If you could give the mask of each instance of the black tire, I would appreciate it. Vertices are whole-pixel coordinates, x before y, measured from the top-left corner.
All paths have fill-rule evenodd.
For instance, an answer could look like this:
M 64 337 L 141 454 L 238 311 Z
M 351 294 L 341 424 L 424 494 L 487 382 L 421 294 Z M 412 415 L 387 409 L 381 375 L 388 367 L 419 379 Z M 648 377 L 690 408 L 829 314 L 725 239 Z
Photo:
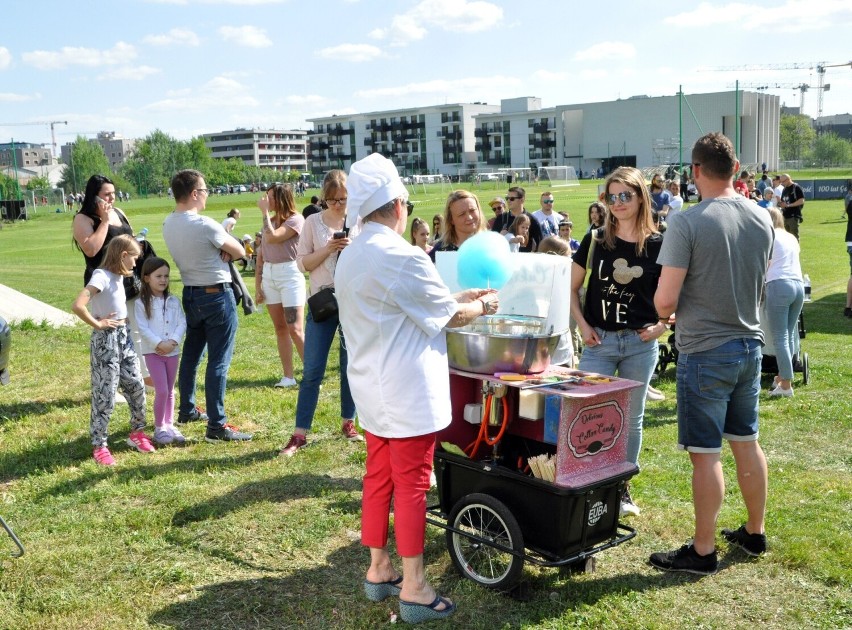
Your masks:
M 809 361 L 807 353 L 802 353 L 802 364 L 803 384 L 807 385 L 809 381 Z
M 524 558 L 499 550 L 469 537 L 447 530 L 447 546 L 454 564 L 462 575 L 485 587 L 501 590 L 507 590 L 514 586 L 523 571 Z M 448 522 L 452 527 L 466 532 L 476 537 L 497 543 L 506 548 L 522 553 L 524 549 L 522 533 L 516 519 L 504 504 L 490 495 L 475 493 L 466 496 L 459 500 L 451 511 Z

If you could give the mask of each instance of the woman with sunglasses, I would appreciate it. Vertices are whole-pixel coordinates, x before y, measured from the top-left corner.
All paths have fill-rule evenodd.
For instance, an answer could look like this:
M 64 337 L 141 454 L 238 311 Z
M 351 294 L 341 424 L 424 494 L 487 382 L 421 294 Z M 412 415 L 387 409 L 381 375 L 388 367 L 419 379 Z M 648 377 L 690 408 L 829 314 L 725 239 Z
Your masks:
M 641 171 L 631 167 L 619 167 L 606 179 L 604 197 L 609 209 L 604 227 L 586 234 L 573 258 L 571 312 L 580 329 L 585 346 L 579 364 L 581 370 L 620 377 L 640 382 L 644 385 L 631 391 L 627 451 L 628 460 L 638 465 L 647 388 L 658 359 L 657 338 L 666 331 L 666 324 L 658 318 L 653 301 L 661 270 L 656 261 L 662 244 L 662 237 L 654 227 L 650 199 Z M 622 501 L 622 514 L 638 514 L 639 510 L 626 491 Z M 580 307 L 579 292 L 586 278 L 587 268 L 590 274 L 584 305 Z M 592 260 L 588 260 L 591 248 Z
M 296 410 L 296 424 L 294 432 L 280 454 L 289 457 L 307 445 L 306 434 L 311 428 L 318 401 L 320 385 L 324 377 L 331 346 L 336 332 L 340 335 L 339 354 L 341 424 L 344 437 L 351 441 L 364 440 L 355 427 L 355 406 L 348 383 L 347 372 L 348 357 L 342 332 L 339 328 L 339 318 L 336 314 L 321 322 L 316 322 L 308 311 L 305 327 L 303 374 L 299 389 Z M 296 260 L 300 271 L 309 273 L 311 296 L 324 288 L 334 286 L 334 276 L 338 255 L 360 231 L 358 224 L 345 231 L 347 195 L 345 171 L 332 169 L 325 177 L 322 189 L 324 210 L 308 217 L 304 224 L 297 247 Z

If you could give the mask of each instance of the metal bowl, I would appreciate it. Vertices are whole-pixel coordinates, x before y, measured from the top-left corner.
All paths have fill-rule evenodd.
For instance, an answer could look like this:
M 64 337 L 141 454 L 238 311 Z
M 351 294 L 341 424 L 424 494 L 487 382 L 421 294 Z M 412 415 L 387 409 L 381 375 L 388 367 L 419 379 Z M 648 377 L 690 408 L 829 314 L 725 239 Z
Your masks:
M 543 331 L 545 318 L 517 316 L 496 315 L 481 317 L 465 327 L 447 330 L 448 361 L 450 366 L 456 369 L 481 374 L 493 374 L 497 372 L 514 372 L 523 374 L 540 373 L 550 365 L 551 357 L 556 348 L 560 335 L 547 334 Z

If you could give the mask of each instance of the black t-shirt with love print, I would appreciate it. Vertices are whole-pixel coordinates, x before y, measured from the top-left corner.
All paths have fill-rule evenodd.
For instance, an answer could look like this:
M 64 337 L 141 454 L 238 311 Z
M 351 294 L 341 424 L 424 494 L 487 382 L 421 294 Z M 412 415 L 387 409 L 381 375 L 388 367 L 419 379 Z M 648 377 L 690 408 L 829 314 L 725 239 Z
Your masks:
M 641 256 L 637 256 L 635 244 L 616 238 L 614 249 L 608 250 L 602 240 L 596 244 L 593 253 L 594 259 L 587 272 L 588 284 L 584 307 L 584 317 L 591 326 L 610 331 L 626 329 L 638 330 L 656 323 L 658 318 L 653 302 L 662 267 L 656 263 L 663 240 L 662 235 L 654 235 L 646 241 L 645 250 Z M 585 268 L 592 235 L 588 234 L 583 239 L 579 248 L 572 258 L 575 263 Z

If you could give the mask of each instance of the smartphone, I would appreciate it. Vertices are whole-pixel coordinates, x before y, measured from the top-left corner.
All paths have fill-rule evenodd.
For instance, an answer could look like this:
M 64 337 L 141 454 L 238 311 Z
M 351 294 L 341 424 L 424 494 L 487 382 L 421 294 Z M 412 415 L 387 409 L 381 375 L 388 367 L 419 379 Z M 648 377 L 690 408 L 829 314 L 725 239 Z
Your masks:
M 347 237 L 349 232 L 349 228 L 345 228 L 341 231 L 340 231 L 333 233 L 333 239 L 340 239 L 345 238 Z
M 102 203 L 107 206 L 111 205 L 105 200 L 96 195 L 96 200 Z

